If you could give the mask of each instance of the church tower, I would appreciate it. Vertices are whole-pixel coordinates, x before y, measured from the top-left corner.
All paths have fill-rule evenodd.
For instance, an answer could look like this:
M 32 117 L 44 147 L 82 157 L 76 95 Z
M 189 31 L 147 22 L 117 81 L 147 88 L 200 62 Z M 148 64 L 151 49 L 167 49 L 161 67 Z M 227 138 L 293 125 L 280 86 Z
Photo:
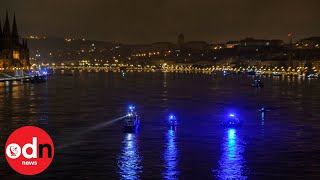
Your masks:
M 7 10 L 6 13 L 6 17 L 3 30 L 3 48 L 6 49 L 10 49 L 11 47 L 11 37 L 10 24 Z
M 23 38 L 23 43 L 20 43 L 20 39 L 17 26 L 15 14 L 14 14 L 12 27 L 12 31 L 11 31 L 8 13 L 8 11 L 6 11 L 6 16 L 5 21 L 3 25 L 3 29 L 2 30 L 2 25 L 0 20 L 0 71 L 4 70 L 5 71 L 24 70 L 29 69 L 31 65 L 29 59 L 29 50 L 27 45 L 27 41 Z
M 2 68 L 10 70 L 10 69 L 12 66 L 12 52 L 11 47 L 12 41 L 10 28 L 10 24 L 7 10 L 6 12 L 6 16 L 3 29 L 2 36 L 2 45 L 1 50 L 2 48 L 1 54 L 2 60 L 1 64 Z
M 18 32 L 16 22 L 15 13 L 14 16 L 12 30 L 12 39 L 13 47 L 19 47 L 19 45 L 20 45 Z
M 22 67 L 22 64 L 20 60 L 20 45 L 18 32 L 16 23 L 15 12 L 14 15 L 12 29 L 12 47 L 13 53 L 12 51 L 13 55 L 13 63 L 14 67 Z

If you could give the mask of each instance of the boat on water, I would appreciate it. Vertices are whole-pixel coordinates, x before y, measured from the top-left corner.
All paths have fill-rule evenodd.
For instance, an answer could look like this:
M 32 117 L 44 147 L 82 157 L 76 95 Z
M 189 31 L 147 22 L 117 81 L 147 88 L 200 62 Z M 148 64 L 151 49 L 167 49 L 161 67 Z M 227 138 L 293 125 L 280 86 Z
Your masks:
M 242 124 L 242 122 L 237 118 L 235 114 L 229 114 L 221 123 L 222 126 L 225 127 L 231 128 L 240 127 Z
M 271 111 L 269 109 L 262 107 L 262 108 L 258 110 L 261 112 L 266 112 Z
M 255 80 L 254 83 L 251 84 L 251 86 L 256 87 L 264 87 L 264 85 L 262 81 L 260 80 Z
M 175 115 L 169 115 L 168 120 L 168 125 L 169 127 L 173 126 L 177 126 L 178 124 L 178 123 L 177 119 Z
M 137 130 L 138 127 L 140 123 L 140 119 L 136 111 L 135 112 L 135 107 L 133 106 L 129 106 L 127 112 L 126 117 L 125 115 L 123 127 L 126 132 L 128 131 L 131 132 Z

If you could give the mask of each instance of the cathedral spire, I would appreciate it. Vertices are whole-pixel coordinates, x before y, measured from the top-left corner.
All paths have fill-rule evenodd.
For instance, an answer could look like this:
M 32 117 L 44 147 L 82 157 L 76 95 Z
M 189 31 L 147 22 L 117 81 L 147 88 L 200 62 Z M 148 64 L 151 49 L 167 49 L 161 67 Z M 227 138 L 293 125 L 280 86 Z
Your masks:
M 6 18 L 3 30 L 3 34 L 5 38 L 10 38 L 11 37 L 10 26 L 8 15 L 8 11 L 6 11 Z
M 14 45 L 19 45 L 19 37 L 16 23 L 15 12 L 14 15 L 13 23 L 12 32 L 12 40 Z
M 8 49 L 10 49 L 12 44 L 12 40 L 10 28 L 10 24 L 8 16 L 8 11 L 6 11 L 6 17 L 3 29 L 2 36 L 3 48 Z

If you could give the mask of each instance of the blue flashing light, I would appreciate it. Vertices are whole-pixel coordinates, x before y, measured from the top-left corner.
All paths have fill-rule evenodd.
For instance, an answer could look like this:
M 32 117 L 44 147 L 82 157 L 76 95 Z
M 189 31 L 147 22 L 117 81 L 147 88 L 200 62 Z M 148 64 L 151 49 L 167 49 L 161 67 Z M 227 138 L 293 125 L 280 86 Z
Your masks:
M 175 115 L 171 115 L 173 114 L 169 115 L 169 121 L 171 122 L 175 121 L 176 118 Z
M 130 110 L 134 110 L 135 108 L 135 107 L 131 105 L 127 108 Z
M 235 117 L 235 115 L 233 114 L 228 115 L 231 117 Z

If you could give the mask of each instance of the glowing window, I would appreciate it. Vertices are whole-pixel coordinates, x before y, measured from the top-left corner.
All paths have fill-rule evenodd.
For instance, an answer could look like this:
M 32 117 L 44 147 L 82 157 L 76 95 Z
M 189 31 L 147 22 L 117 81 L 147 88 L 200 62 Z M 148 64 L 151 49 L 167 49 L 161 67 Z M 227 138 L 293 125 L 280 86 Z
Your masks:
M 13 59 L 20 59 L 19 52 L 19 51 L 14 50 L 13 53 Z

